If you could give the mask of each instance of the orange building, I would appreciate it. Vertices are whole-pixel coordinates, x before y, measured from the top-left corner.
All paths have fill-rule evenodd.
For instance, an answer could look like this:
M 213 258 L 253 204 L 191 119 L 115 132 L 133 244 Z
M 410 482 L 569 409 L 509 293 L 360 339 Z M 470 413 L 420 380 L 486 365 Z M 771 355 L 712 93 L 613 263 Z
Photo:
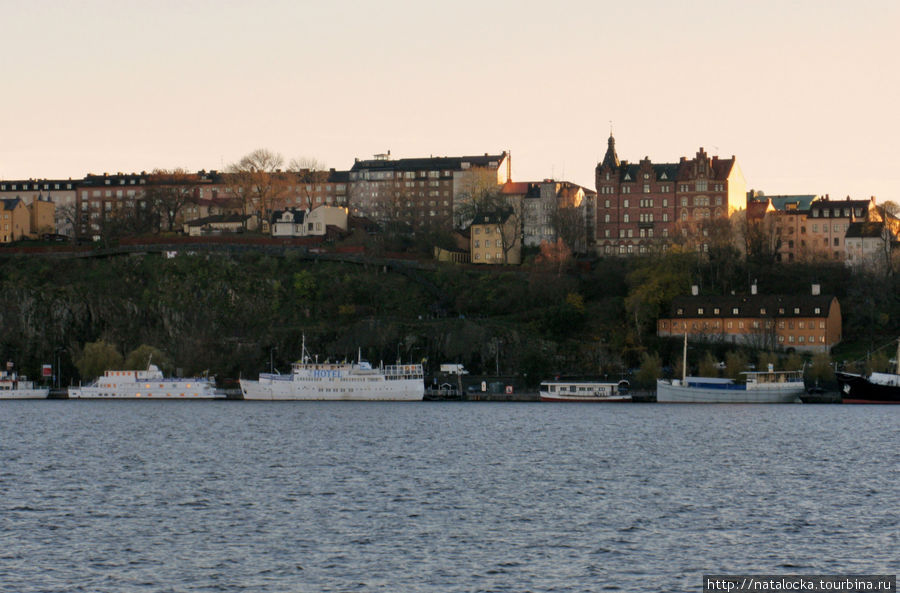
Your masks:
M 778 295 L 710 296 L 697 294 L 679 297 L 673 300 L 669 317 L 659 319 L 657 333 L 661 337 L 677 337 L 687 333 L 690 338 L 696 340 L 748 346 L 762 350 L 790 350 L 816 352 L 827 352 L 842 339 L 842 320 L 840 306 L 836 297 L 819 293 L 819 285 L 813 285 L 810 295 Z
M 29 210 L 21 199 L 17 198 L 0 200 L 0 242 L 5 243 L 17 241 L 29 235 L 30 233 L 30 215 Z

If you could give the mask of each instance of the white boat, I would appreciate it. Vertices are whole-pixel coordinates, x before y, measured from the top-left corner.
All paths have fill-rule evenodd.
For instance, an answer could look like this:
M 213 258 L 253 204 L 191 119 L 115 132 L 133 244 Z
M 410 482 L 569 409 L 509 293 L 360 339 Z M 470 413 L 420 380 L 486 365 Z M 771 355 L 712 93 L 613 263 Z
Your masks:
M 156 365 L 150 364 L 147 370 L 108 370 L 92 384 L 85 386 L 68 388 L 69 399 L 149 399 L 172 400 L 201 399 L 214 399 L 224 397 L 215 393 L 214 383 L 208 378 L 203 377 L 185 378 L 166 378 Z
M 15 399 L 46 399 L 49 394 L 49 388 L 34 387 L 34 382 L 29 380 L 24 376 L 20 376 L 16 373 L 11 371 L 0 371 L 0 400 Z
M 802 370 L 794 371 L 770 371 L 741 373 L 746 377 L 746 383 L 740 383 L 730 379 L 702 377 L 686 377 L 682 379 L 665 380 L 661 379 L 657 381 L 657 402 L 666 403 L 800 403 L 800 395 L 805 392 Z
M 604 382 L 584 380 L 556 380 L 542 382 L 540 388 L 540 400 L 547 402 L 632 402 L 631 396 L 627 393 L 629 384 L 627 381 L 611 382 Z
M 656 400 L 662 403 L 801 403 L 800 395 L 805 392 L 803 370 L 791 371 L 774 371 L 773 365 L 769 364 L 767 371 L 750 372 L 740 373 L 746 378 L 745 382 L 737 382 L 729 378 L 695 377 L 684 376 L 680 379 L 665 380 L 658 378 Z M 685 335 L 682 369 L 687 369 L 687 335 Z
M 381 366 L 377 368 L 359 358 L 356 363 L 320 363 L 311 359 L 306 349 L 304 340 L 300 361 L 292 364 L 291 374 L 262 373 L 257 380 L 240 379 L 242 395 L 244 400 L 305 400 L 418 401 L 424 399 L 424 372 L 421 364 L 402 364 Z

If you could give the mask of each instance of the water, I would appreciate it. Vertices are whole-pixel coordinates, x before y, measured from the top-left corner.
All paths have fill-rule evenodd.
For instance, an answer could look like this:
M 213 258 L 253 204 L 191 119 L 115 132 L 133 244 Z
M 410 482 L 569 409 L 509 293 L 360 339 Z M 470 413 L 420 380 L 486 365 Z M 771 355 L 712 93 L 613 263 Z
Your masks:
M 0 591 L 18 592 L 402 592 L 699 591 L 702 573 L 858 574 L 898 573 L 900 518 L 900 406 L 600 405 L 452 403 L 336 403 L 39 401 L 0 402 Z

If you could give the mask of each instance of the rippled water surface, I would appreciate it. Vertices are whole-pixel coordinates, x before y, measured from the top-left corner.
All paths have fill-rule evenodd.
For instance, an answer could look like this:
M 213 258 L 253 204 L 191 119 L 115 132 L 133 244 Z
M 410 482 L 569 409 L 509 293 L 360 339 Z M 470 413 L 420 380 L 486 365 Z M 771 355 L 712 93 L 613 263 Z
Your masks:
M 898 572 L 900 553 L 900 407 L 864 406 L 591 405 L 490 403 L 345 403 L 0 401 L 0 592 L 252 591 L 285 592 L 699 591 L 702 573 L 864 574 Z

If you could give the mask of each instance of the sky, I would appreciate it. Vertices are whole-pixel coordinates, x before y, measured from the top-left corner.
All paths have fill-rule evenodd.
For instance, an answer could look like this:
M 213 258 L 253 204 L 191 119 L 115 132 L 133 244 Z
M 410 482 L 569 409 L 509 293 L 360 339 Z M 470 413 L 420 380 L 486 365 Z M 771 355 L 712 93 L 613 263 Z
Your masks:
M 79 178 L 88 173 L 149 171 L 157 168 L 222 169 L 259 147 L 293 158 L 311 158 L 328 167 L 348 170 L 355 160 L 390 151 L 392 157 L 455 156 L 511 151 L 514 180 L 563 179 L 594 188 L 594 168 L 603 155 L 612 129 L 620 160 L 674 162 L 703 148 L 712 156 L 736 157 L 749 187 L 770 194 L 812 194 L 900 201 L 900 3 L 895 0 L 647 0 L 643 1 L 571 0 L 413 1 L 283 0 L 11 0 L 3 4 L 0 38 L 0 179 Z

